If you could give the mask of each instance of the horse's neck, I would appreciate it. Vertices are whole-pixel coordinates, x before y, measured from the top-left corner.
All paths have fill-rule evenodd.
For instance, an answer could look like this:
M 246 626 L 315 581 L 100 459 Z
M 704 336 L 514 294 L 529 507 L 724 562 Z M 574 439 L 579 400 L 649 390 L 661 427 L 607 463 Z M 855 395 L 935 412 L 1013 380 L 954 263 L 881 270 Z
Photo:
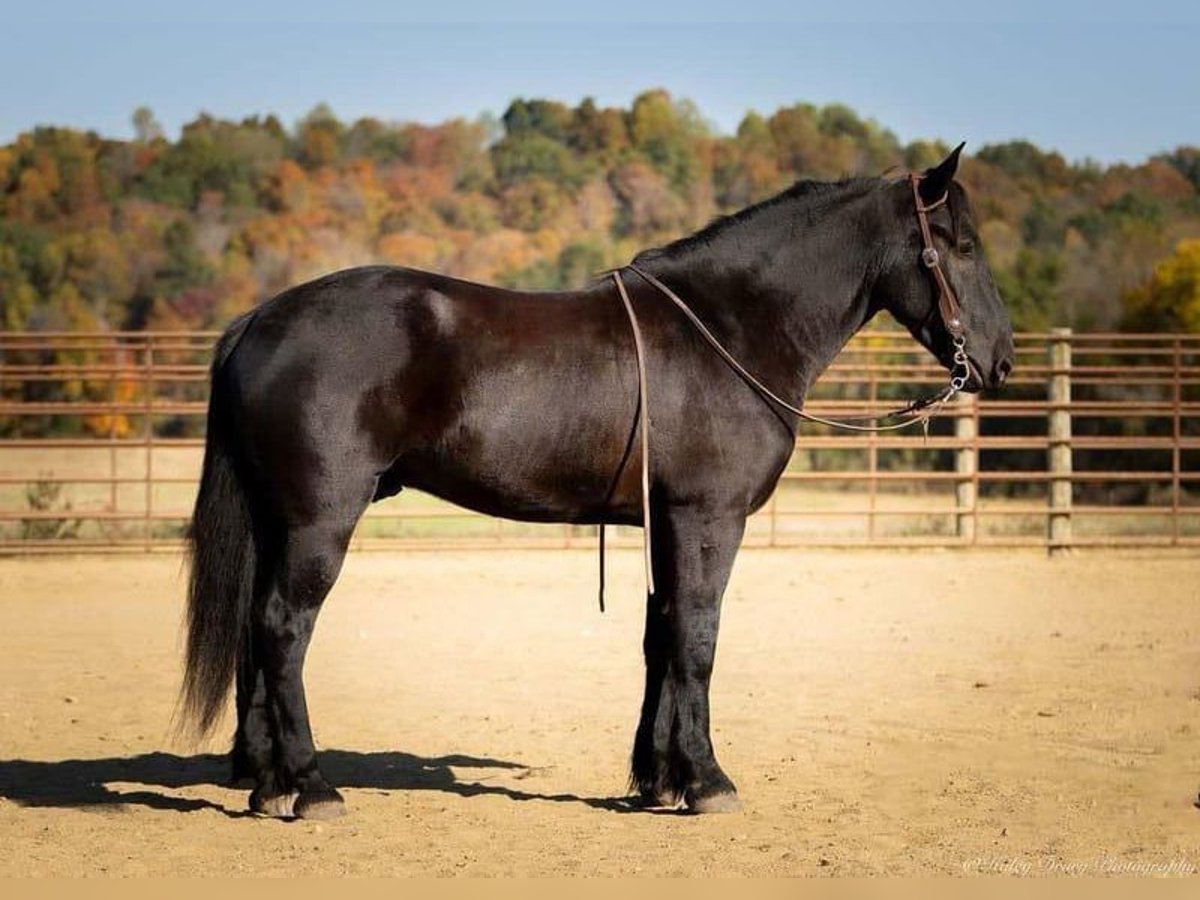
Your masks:
M 638 265 L 658 276 L 684 300 L 741 363 L 787 399 L 799 402 L 848 341 L 869 319 L 870 266 L 863 260 L 857 260 L 838 229 L 814 229 L 802 239 L 753 231 L 748 223 L 745 235 L 726 235 L 712 245 L 646 257 Z

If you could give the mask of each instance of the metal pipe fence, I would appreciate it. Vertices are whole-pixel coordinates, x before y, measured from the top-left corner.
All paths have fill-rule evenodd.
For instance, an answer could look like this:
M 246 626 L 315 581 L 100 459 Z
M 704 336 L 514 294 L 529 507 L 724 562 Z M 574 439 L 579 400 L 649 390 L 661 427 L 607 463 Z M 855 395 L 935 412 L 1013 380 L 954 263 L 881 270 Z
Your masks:
M 1094 334 L 1059 331 L 1018 335 L 1016 371 L 1001 395 L 963 397 L 932 420 L 928 434 L 847 435 L 805 424 L 777 492 L 751 520 L 746 543 L 761 546 L 1038 546 L 1056 552 L 1083 546 L 1194 546 L 1200 543 L 1200 336 L 1165 334 Z M 215 332 L 31 333 L 0 333 L 0 553 L 178 549 L 194 498 L 201 464 L 209 357 Z M 586 546 L 594 542 L 594 527 L 516 523 L 487 518 L 407 491 L 368 510 L 353 539 L 355 548 L 398 548 Z M 898 401 L 942 386 L 946 373 L 904 332 L 874 331 L 857 335 L 833 364 L 806 405 L 825 416 L 885 411 Z M 615 544 L 636 542 L 633 530 L 617 529 Z

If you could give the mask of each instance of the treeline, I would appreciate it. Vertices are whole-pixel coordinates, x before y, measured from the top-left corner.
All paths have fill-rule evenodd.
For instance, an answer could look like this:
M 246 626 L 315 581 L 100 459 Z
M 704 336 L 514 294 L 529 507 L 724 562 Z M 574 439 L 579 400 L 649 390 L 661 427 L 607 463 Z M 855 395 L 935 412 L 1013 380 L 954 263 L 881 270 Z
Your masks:
M 639 95 L 628 109 L 528 100 L 515 100 L 501 118 L 455 119 L 438 125 L 394 124 L 370 117 L 344 123 L 322 105 L 289 128 L 272 115 L 233 122 L 202 115 L 169 141 L 146 108 L 134 113 L 135 139 L 116 140 L 67 128 L 39 128 L 0 148 L 0 324 L 6 329 L 69 330 L 213 327 L 290 284 L 336 268 L 377 261 L 437 270 L 468 278 L 536 289 L 579 285 L 595 272 L 627 260 L 638 250 L 697 228 L 713 217 L 759 200 L 797 180 L 920 168 L 940 159 L 948 148 L 938 141 L 902 144 L 892 132 L 842 106 L 798 104 L 764 115 L 748 113 L 733 136 L 717 134 L 693 105 L 656 90 Z M 1073 163 L 1024 141 L 978 147 L 959 170 L 974 200 L 987 252 L 1019 328 L 1200 328 L 1200 242 L 1200 201 L 1200 148 L 1182 147 L 1134 166 Z

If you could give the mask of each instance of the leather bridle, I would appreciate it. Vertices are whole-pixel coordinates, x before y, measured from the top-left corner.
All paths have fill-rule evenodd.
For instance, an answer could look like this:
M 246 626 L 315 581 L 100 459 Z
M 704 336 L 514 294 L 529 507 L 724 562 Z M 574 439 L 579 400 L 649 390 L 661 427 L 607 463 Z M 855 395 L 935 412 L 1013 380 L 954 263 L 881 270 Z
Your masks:
M 954 367 L 951 371 L 950 386 L 956 394 L 964 387 L 970 375 L 965 348 L 965 330 L 957 297 L 941 265 L 940 255 L 934 245 L 928 214 L 948 202 L 949 192 L 944 193 L 938 200 L 928 205 L 923 204 L 919 189 L 921 177 L 914 173 L 907 176 L 911 189 L 922 243 L 921 262 L 932 275 L 937 293 L 935 309 L 939 314 L 944 327 L 950 336 L 955 351 L 953 358 Z
M 885 413 L 835 419 L 829 419 L 809 413 L 779 396 L 748 371 L 721 343 L 681 297 L 656 277 L 633 263 L 610 272 L 628 317 L 633 335 L 637 366 L 639 397 L 637 420 L 641 435 L 641 493 L 643 517 L 645 566 L 648 592 L 654 594 L 651 537 L 649 459 L 650 421 L 644 347 L 637 317 L 621 274 L 623 268 L 635 273 L 673 303 L 680 310 L 701 336 L 734 371 L 766 400 L 807 421 L 845 430 L 874 433 L 898 430 L 920 423 L 928 434 L 929 419 L 964 388 L 971 374 L 965 348 L 965 330 L 957 297 L 941 265 L 939 253 L 934 245 L 928 214 L 948 202 L 948 191 L 932 203 L 924 205 L 918 187 L 923 176 L 908 174 L 922 245 L 920 262 L 932 275 L 937 300 L 925 322 L 937 312 L 955 350 L 948 385 L 936 394 L 913 401 L 902 408 Z M 604 527 L 600 525 L 600 609 L 604 611 Z M 885 425 L 857 424 L 866 421 L 877 422 L 894 418 L 901 421 Z

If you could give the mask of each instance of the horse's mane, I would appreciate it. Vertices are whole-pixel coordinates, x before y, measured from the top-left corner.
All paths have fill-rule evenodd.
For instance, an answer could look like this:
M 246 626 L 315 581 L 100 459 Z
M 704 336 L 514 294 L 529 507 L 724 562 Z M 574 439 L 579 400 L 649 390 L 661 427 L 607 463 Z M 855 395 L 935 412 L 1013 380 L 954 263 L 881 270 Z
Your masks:
M 716 217 L 695 233 L 680 238 L 660 247 L 650 248 L 637 254 L 635 261 L 653 258 L 669 257 L 707 247 L 718 237 L 730 229 L 757 216 L 762 212 L 784 204 L 797 204 L 797 210 L 808 210 L 816 206 L 825 205 L 836 199 L 843 199 L 848 196 L 856 196 L 876 187 L 881 183 L 880 179 L 864 177 L 847 177 L 834 181 L 801 180 L 779 193 L 731 214 Z

